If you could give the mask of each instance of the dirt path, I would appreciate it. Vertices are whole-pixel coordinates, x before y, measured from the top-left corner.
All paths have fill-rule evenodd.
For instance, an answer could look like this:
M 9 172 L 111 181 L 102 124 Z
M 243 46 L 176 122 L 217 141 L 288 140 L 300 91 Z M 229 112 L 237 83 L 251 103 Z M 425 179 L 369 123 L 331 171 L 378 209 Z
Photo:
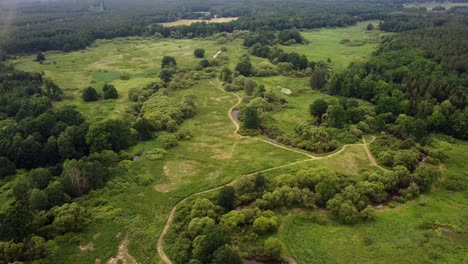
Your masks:
M 237 94 L 226 91 L 212 82 L 210 82 L 214 87 L 226 93 L 232 94 L 238 99 L 237 103 L 230 108 L 227 113 L 235 128 L 234 134 L 239 138 L 251 138 L 256 139 L 280 148 L 302 154 L 308 157 L 307 159 L 265 169 L 248 174 L 243 175 L 228 183 L 206 190 L 192 194 L 179 201 L 171 210 L 167 221 L 157 241 L 157 251 L 163 263 L 168 264 L 172 264 L 172 262 L 165 253 L 163 249 L 163 242 L 171 224 L 172 224 L 178 205 L 179 206 L 190 198 L 211 192 L 218 190 L 226 186 L 233 186 L 240 178 L 253 176 L 261 173 L 270 171 L 314 160 L 329 158 L 341 153 L 350 146 L 357 145 L 363 146 L 371 164 L 387 172 L 388 170 L 378 165 L 375 159 L 369 150 L 367 141 L 363 137 L 363 143 L 349 144 L 344 145 L 341 149 L 337 151 L 324 156 L 317 157 L 299 150 L 283 145 L 278 144 L 261 138 L 242 136 L 237 133 L 240 128 L 239 123 L 234 118 L 231 113 L 241 102 L 242 98 Z M 287 257 L 287 259 L 290 264 L 298 264 L 293 256 Z M 236 140 L 231 152 L 231 157 L 237 142 Z M 372 140 L 370 143 L 374 142 L 375 138 L 374 136 Z
M 307 156 L 312 159 L 316 159 L 316 156 L 310 154 L 303 151 L 280 144 L 261 138 L 240 135 L 238 132 L 240 128 L 239 123 L 232 115 L 232 111 L 241 103 L 242 99 L 238 94 L 226 91 L 217 85 L 210 81 L 211 86 L 212 85 L 219 90 L 225 93 L 227 93 L 233 95 L 238 99 L 237 103 L 230 108 L 227 113 L 232 123 L 234 124 L 235 128 L 234 134 L 239 138 L 250 138 L 265 142 L 266 143 L 283 149 Z
M 306 162 L 313 159 L 307 159 L 290 163 L 270 168 L 262 170 L 248 174 L 243 175 L 232 181 L 226 184 L 196 193 L 188 196 L 180 201 L 172 208 L 165 226 L 157 242 L 157 250 L 159 255 L 164 263 L 168 264 L 172 264 L 171 260 L 167 256 L 164 252 L 163 247 L 163 242 L 164 238 L 167 234 L 167 233 L 175 215 L 178 206 L 186 201 L 191 198 L 197 196 L 218 190 L 226 186 L 231 186 L 235 184 L 238 180 L 242 178 L 256 175 L 261 173 L 270 171 L 290 166 Z
M 363 145 L 369 160 L 372 165 L 377 167 L 385 172 L 389 171 L 389 170 L 381 166 L 377 163 L 375 158 L 370 151 L 368 147 L 368 142 L 367 144 L 364 136 L 363 138 Z M 375 136 L 374 135 L 372 139 L 369 143 L 369 144 L 373 142 L 375 140 Z

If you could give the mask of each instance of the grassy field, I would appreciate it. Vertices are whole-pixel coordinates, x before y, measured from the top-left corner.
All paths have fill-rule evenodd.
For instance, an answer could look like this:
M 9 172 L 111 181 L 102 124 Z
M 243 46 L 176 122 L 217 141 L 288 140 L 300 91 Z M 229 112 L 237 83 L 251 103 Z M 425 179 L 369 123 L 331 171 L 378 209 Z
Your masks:
M 61 104 L 71 104 L 76 106 L 88 119 L 93 121 L 111 117 L 122 116 L 130 102 L 127 97 L 128 91 L 132 88 L 145 86 L 158 78 L 161 60 L 164 55 L 174 56 L 179 63 L 181 68 L 193 68 L 197 65 L 199 60 L 192 55 L 195 48 L 203 47 L 206 51 L 207 57 L 214 56 L 221 46 L 210 40 L 159 40 L 147 38 L 121 38 L 123 39 L 105 40 L 97 41 L 93 46 L 84 50 L 67 53 L 59 52 L 46 52 L 47 61 L 43 64 L 33 62 L 34 56 L 22 57 L 13 62 L 17 68 L 25 71 L 44 72 L 45 76 L 51 78 L 63 89 L 68 100 L 64 100 Z M 87 103 L 83 103 L 80 97 L 81 91 L 90 85 L 100 90 L 104 83 L 111 83 L 116 87 L 119 93 L 119 99 Z M 130 74 L 130 80 L 121 80 L 120 76 L 124 73 Z
M 309 60 L 316 61 L 331 59 L 331 65 L 336 71 L 340 71 L 346 68 L 351 62 L 366 60 L 376 48 L 381 38 L 385 33 L 376 29 L 379 22 L 375 21 L 369 22 L 361 22 L 353 26 L 342 28 L 337 28 L 333 29 L 329 28 L 304 31 L 302 35 L 306 40 L 310 41 L 310 45 L 295 45 L 282 47 L 285 51 L 292 52 L 296 52 L 307 56 Z M 370 31 L 365 29 L 370 22 L 374 25 L 374 30 Z M 340 42 L 345 39 L 351 40 L 348 44 L 341 44 Z
M 304 159 L 304 156 L 290 151 L 277 148 L 269 144 L 253 139 L 238 139 L 233 133 L 234 127 L 227 115 L 228 108 L 236 102 L 234 96 L 224 93 L 205 81 L 188 90 L 176 92 L 173 96 L 182 97 L 189 93 L 196 94 L 197 115 L 183 124 L 182 128 L 191 129 L 193 136 L 193 140 L 181 142 L 176 148 L 169 150 L 167 155 L 161 160 L 152 160 L 144 153 L 160 146 L 158 140 L 141 143 L 129 150 L 132 154 L 142 154 L 141 158 L 135 162 L 130 170 L 110 181 L 104 189 L 93 192 L 83 199 L 82 203 L 96 205 L 93 214 L 95 218 L 79 241 L 82 246 L 92 242 L 95 250 L 91 251 L 81 251 L 76 243 L 67 243 L 54 261 L 72 263 L 86 263 L 99 258 L 104 260 L 116 255 L 117 247 L 124 237 L 128 235 L 130 253 L 140 262 L 147 263 L 158 262 L 155 249 L 157 237 L 166 221 L 169 211 L 176 202 L 190 194 L 231 181 L 241 175 L 272 167 Z
M 213 18 L 209 20 L 195 19 L 183 19 L 171 22 L 159 23 L 165 27 L 171 27 L 185 25 L 190 25 L 194 23 L 202 22 L 209 23 L 224 23 L 236 20 L 240 17 L 227 17 L 225 18 Z
M 162 146 L 157 139 L 140 143 L 128 150 L 129 154 L 142 156 L 127 169 L 120 172 L 101 189 L 92 192 L 77 201 L 91 208 L 92 217 L 83 233 L 76 235 L 67 235 L 57 240 L 58 249 L 55 258 L 48 259 L 48 263 L 93 263 L 98 259 L 103 263 L 118 254 L 120 245 L 120 253 L 140 263 L 160 263 L 156 248 L 156 242 L 172 207 L 184 197 L 231 181 L 242 175 L 306 159 L 304 155 L 276 147 L 254 138 L 240 138 L 234 134 L 234 126 L 228 116 L 228 111 L 237 101 L 236 97 L 215 88 L 218 80 L 202 80 L 190 89 L 170 92 L 171 97 L 183 98 L 187 95 L 194 95 L 198 114 L 182 123 L 181 128 L 191 130 L 193 137 L 188 141 L 181 141 L 177 147 L 170 149 L 162 159 L 153 160 L 149 152 Z M 122 38 L 111 40 L 100 40 L 85 50 L 67 53 L 57 52 L 45 52 L 47 60 L 43 65 L 33 61 L 35 56 L 20 57 L 12 61 L 19 70 L 42 72 L 54 81 L 64 90 L 65 98 L 59 105 L 73 105 L 79 109 L 90 123 L 109 118 L 123 116 L 130 103 L 127 94 L 131 88 L 140 87 L 158 79 L 161 58 L 165 55 L 175 56 L 180 68 L 194 68 L 200 61 L 193 56 L 193 49 L 204 48 L 209 59 L 223 46 L 211 38 L 186 40 L 143 38 Z M 329 220 L 322 212 L 314 213 L 325 219 L 325 224 L 318 224 L 310 220 L 310 213 L 299 213 L 290 217 L 279 235 L 299 263 L 336 263 L 347 259 L 365 262 L 371 257 L 381 260 L 387 250 L 397 261 L 409 254 L 408 243 L 416 241 L 430 231 L 417 229 L 417 224 L 425 219 L 436 219 L 466 231 L 466 212 L 466 196 L 458 194 L 450 195 L 438 191 L 417 201 L 391 209 L 382 209 L 376 222 L 352 227 L 341 226 Z M 294 51 L 306 55 L 313 60 L 324 60 L 331 58 L 333 67 L 341 71 L 352 61 L 364 59 L 371 54 L 381 33 L 376 30 L 368 32 L 364 29 L 367 23 L 361 23 L 356 26 L 338 29 L 325 29 L 303 32 L 312 45 L 296 45 L 284 47 L 289 52 Z M 291 108 L 274 114 L 281 129 L 290 133 L 298 122 L 306 121 L 309 116 L 309 103 L 326 96 L 309 88 L 309 78 L 275 77 L 256 77 L 255 80 L 287 99 Z M 310 168 L 328 168 L 351 175 L 358 175 L 364 171 L 379 170 L 371 166 L 363 147 L 355 144 L 336 155 L 270 171 L 264 175 L 271 177 L 284 173 Z M 86 103 L 81 100 L 80 95 L 82 89 L 90 85 L 100 90 L 105 82 L 115 84 L 120 95 L 118 99 Z M 226 45 L 231 70 L 247 50 L 242 45 L 242 39 L 237 39 Z M 454 155 L 459 155 L 458 160 L 448 163 L 447 173 L 459 173 L 463 168 L 463 154 L 467 149 L 465 145 L 448 145 Z M 352 44 L 365 39 L 365 45 L 353 46 L 338 43 L 344 38 L 349 38 Z M 11 200 L 11 196 L 2 190 L 9 185 L 2 185 L 0 199 L 3 204 Z M 343 254 L 340 259 L 332 259 L 329 253 L 338 250 Z M 292 94 L 288 96 L 280 93 L 281 87 L 292 89 Z M 407 227 L 415 236 L 414 240 L 404 237 Z M 266 60 L 252 56 L 251 61 L 256 65 Z M 455 244 L 449 241 L 446 249 L 453 250 L 457 249 Z M 126 72 L 130 75 L 130 80 L 121 80 L 120 76 Z M 440 234 L 435 234 L 433 243 L 441 243 Z M 347 234 L 358 243 L 346 243 Z M 424 247 L 414 249 L 417 254 L 422 254 Z M 466 249 L 453 257 L 460 257 L 467 253 Z M 414 225 L 408 226 L 408 221 L 415 221 Z M 386 231 L 379 237 L 380 228 Z M 427 201 L 424 206 L 420 206 L 422 200 Z M 374 242 L 367 248 L 368 240 Z M 421 211 L 425 218 L 418 217 Z M 343 246 L 336 250 L 336 244 Z M 443 259 L 450 259 L 442 253 Z M 328 238 L 322 240 L 320 234 Z M 367 233 L 373 234 L 369 239 Z
M 441 188 L 435 187 L 431 194 L 421 195 L 418 199 L 399 205 L 394 208 L 384 207 L 377 210 L 377 217 L 374 222 L 357 224 L 353 226 L 344 226 L 332 221 L 325 212 L 302 212 L 289 217 L 280 235 L 281 239 L 299 263 L 461 263 L 468 258 L 468 198 L 466 193 L 450 193 Z M 466 173 L 463 158 L 468 146 L 466 142 L 457 142 L 457 144 L 444 143 L 449 150 L 448 173 Z

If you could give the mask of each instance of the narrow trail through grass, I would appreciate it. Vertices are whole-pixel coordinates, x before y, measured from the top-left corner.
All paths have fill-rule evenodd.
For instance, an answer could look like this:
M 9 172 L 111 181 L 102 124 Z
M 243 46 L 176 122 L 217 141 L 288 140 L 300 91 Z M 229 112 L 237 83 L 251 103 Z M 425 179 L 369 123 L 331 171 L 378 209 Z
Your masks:
M 241 103 L 242 98 L 238 95 L 234 93 L 226 91 L 212 82 L 210 82 L 215 88 L 235 96 L 238 100 L 228 111 L 227 115 L 235 126 L 234 134 L 240 139 L 243 138 L 251 138 L 259 140 L 277 147 L 299 153 L 309 157 L 308 159 L 293 162 L 246 174 L 240 176 L 236 179 L 228 183 L 223 184 L 219 186 L 196 193 L 194 193 L 180 200 L 171 210 L 167 221 L 157 241 L 157 251 L 163 263 L 170 264 L 174 264 L 165 253 L 163 247 L 164 239 L 173 221 L 177 207 L 191 198 L 218 190 L 226 186 L 232 186 L 240 179 L 244 177 L 249 177 L 257 175 L 261 173 L 279 169 L 290 166 L 314 160 L 329 158 L 339 154 L 346 150 L 349 147 L 355 145 L 362 145 L 366 151 L 369 161 L 372 165 L 376 166 L 384 171 L 389 171 L 377 164 L 375 159 L 369 150 L 365 140 L 363 137 L 363 143 L 349 144 L 344 145 L 341 149 L 328 155 L 319 157 L 306 153 L 290 147 L 278 144 L 261 138 L 239 135 L 238 131 L 240 128 L 239 124 L 232 115 L 232 111 Z M 290 263 L 297 264 L 297 263 L 293 256 L 288 256 L 287 258 Z M 235 147 L 239 141 L 236 141 L 233 146 L 231 153 L 231 158 Z M 374 135 L 369 144 L 375 140 Z

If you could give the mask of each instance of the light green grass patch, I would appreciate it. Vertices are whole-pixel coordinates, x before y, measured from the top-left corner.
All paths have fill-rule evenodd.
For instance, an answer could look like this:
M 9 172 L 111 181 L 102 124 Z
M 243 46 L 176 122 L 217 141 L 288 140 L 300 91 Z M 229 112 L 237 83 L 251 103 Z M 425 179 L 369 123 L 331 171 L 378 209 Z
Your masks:
M 308 30 L 301 33 L 304 38 L 311 42 L 309 45 L 304 45 L 298 44 L 290 46 L 281 46 L 286 52 L 296 52 L 302 55 L 306 55 L 310 61 L 325 61 L 330 58 L 333 69 L 337 71 L 342 71 L 352 62 L 366 60 L 376 48 L 382 37 L 385 33 L 375 29 L 371 31 L 366 30 L 367 24 L 372 23 L 377 28 L 377 21 L 359 22 L 357 25 L 343 28 L 327 28 L 312 30 Z M 348 39 L 352 42 L 362 42 L 365 44 L 358 46 L 350 45 L 340 43 L 343 39 Z
M 468 211 L 466 191 L 459 193 L 451 193 L 441 188 L 437 188 L 432 192 L 395 208 L 383 207 L 377 210 L 376 221 L 361 223 L 351 226 L 341 225 L 328 218 L 319 223 L 315 219 L 316 212 L 304 213 L 290 217 L 280 235 L 284 244 L 296 259 L 298 263 L 449 263 L 459 263 L 460 260 L 468 258 Z M 447 164 L 447 173 L 463 173 L 465 161 L 463 157 L 467 150 L 467 142 L 457 142 L 457 144 L 439 143 L 447 145 L 449 158 Z M 422 224 L 434 224 L 435 228 L 423 228 Z

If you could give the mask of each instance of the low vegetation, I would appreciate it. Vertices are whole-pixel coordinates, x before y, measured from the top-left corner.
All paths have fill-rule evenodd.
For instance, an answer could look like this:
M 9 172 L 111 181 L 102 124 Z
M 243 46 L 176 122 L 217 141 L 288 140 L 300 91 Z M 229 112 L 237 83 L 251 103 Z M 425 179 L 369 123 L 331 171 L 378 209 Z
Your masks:
M 0 252 L 0 262 L 49 263 L 203 263 L 284 262 L 297 263 L 376 262 L 434 262 L 455 263 L 466 256 L 466 196 L 468 182 L 465 170 L 467 132 L 465 18 L 464 8 L 434 7 L 431 12 L 378 0 L 371 3 L 355 1 L 299 2 L 288 5 L 272 0 L 270 5 L 215 1 L 208 11 L 205 3 L 164 3 L 155 11 L 146 4 L 104 3 L 85 5 L 81 3 L 25 3 L 11 25 L 11 34 L 0 40 Z M 2 2 L 0 13 L 13 9 Z M 211 21 L 184 25 L 185 20 Z M 237 18 L 225 23 L 213 23 L 226 18 Z M 71 20 L 63 20 L 64 11 Z

